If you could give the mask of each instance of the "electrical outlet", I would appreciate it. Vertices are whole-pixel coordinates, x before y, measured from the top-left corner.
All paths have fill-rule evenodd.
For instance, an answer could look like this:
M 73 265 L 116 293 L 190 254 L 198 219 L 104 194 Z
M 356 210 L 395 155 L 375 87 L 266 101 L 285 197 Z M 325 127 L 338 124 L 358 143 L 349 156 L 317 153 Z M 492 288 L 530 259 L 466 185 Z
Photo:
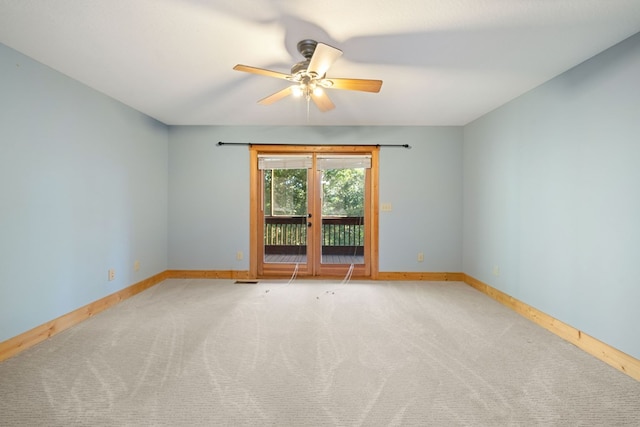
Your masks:
M 134 263 L 134 271 L 139 271 L 140 269 L 140 261 L 138 260 L 137 259 Z
M 499 277 L 500 275 L 500 270 L 499 266 L 494 266 L 492 271 L 494 276 Z
M 115 269 L 109 269 L 108 272 L 108 280 L 111 281 L 115 280 Z
M 242 251 L 238 251 L 236 254 L 236 259 L 238 260 L 242 260 L 243 258 L 243 253 Z
M 423 252 L 419 252 L 417 255 L 417 261 L 419 262 L 423 262 L 424 260 L 424 254 Z

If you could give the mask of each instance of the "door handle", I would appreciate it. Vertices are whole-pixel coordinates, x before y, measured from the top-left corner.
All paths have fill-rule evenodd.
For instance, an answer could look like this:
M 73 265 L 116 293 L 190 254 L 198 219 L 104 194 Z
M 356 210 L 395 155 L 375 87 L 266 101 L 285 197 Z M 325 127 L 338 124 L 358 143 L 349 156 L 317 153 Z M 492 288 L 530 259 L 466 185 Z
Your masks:
M 309 221 L 307 224 L 307 227 L 311 227 L 312 225 L 311 221 L 310 223 Z

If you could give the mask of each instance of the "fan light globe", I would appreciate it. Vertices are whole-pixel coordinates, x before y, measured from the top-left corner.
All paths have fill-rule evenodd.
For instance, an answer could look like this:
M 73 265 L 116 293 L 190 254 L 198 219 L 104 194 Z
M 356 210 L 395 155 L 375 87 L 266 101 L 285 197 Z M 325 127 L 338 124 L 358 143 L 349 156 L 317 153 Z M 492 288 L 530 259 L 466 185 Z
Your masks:
M 301 97 L 303 92 L 303 90 L 300 85 L 295 85 L 297 86 L 292 86 L 291 91 L 292 89 L 292 94 L 296 97 Z

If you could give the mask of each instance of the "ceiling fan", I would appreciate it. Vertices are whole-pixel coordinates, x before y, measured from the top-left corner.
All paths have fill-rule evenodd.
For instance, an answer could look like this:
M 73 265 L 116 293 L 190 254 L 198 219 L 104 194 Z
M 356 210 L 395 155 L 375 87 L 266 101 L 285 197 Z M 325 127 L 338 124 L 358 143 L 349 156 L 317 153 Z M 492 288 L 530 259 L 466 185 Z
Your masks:
M 296 47 L 306 60 L 296 63 L 291 69 L 291 73 L 287 74 L 275 71 L 238 64 L 233 69 L 235 70 L 278 78 L 290 81 L 292 85 L 258 101 L 262 105 L 269 105 L 289 95 L 304 96 L 307 101 L 312 100 L 321 112 L 326 112 L 336 107 L 323 89 L 336 89 L 362 91 L 375 93 L 379 92 L 382 84 L 381 80 L 354 79 L 348 78 L 327 78 L 326 74 L 331 65 L 343 54 L 341 50 L 328 45 L 307 39 L 299 42 Z

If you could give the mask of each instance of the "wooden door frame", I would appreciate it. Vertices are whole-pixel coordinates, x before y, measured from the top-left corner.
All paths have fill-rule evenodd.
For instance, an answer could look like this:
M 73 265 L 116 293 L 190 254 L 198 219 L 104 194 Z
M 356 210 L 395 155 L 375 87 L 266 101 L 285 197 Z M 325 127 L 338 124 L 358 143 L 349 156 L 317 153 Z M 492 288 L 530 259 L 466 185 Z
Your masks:
M 379 209 L 379 147 L 363 145 L 333 145 L 329 146 L 295 145 L 260 145 L 249 146 L 250 156 L 250 247 L 249 274 L 251 278 L 259 278 L 258 271 L 258 263 L 261 240 L 258 232 L 260 219 L 259 210 L 260 196 L 259 192 L 260 184 L 260 172 L 258 168 L 258 154 L 287 154 L 320 153 L 343 154 L 371 154 L 370 185 L 370 197 L 365 202 L 370 224 L 366 227 L 369 246 L 369 274 L 365 278 L 372 279 L 377 279 L 378 273 L 379 259 L 379 219 L 378 215 Z

